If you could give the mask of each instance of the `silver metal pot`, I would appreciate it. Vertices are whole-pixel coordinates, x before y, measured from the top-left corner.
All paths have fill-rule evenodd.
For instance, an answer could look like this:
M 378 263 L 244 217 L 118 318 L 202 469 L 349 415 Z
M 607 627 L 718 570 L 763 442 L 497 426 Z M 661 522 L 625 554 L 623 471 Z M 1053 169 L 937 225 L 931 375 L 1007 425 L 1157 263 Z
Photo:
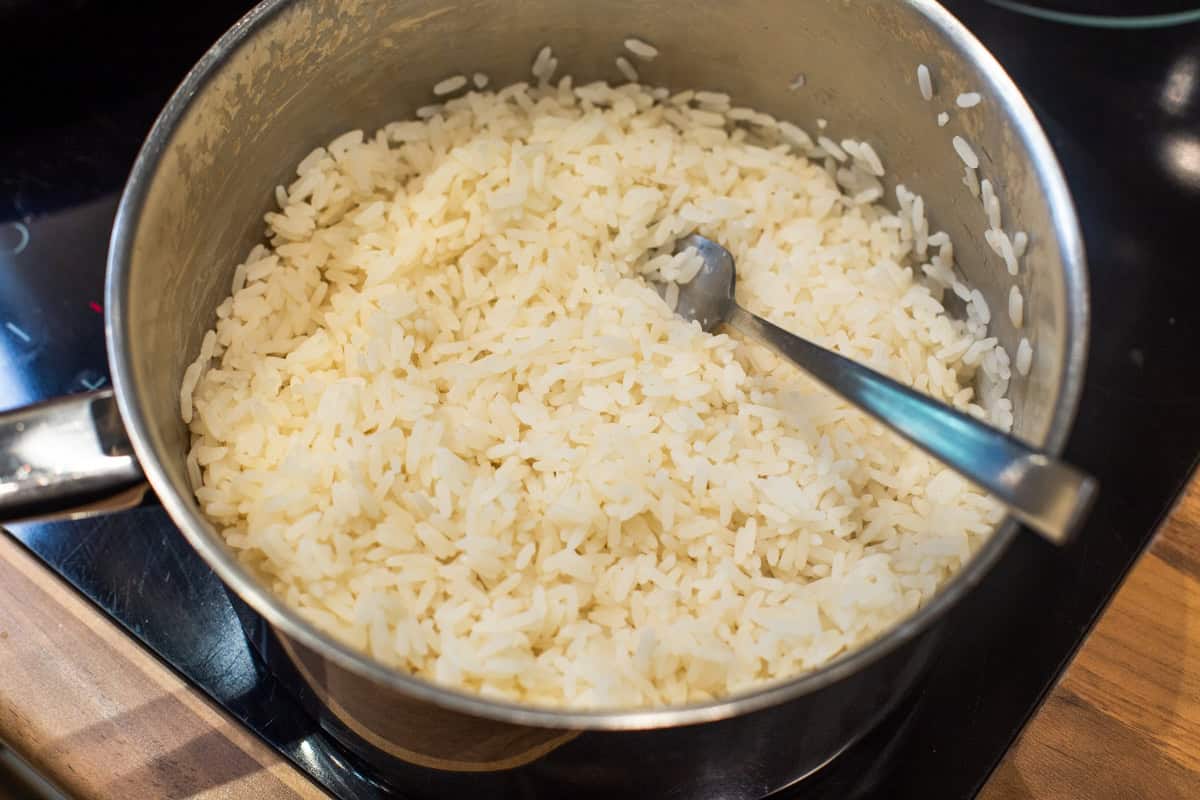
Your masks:
M 180 379 L 229 288 L 234 265 L 261 236 L 272 193 L 310 148 L 353 126 L 372 130 L 431 101 L 430 86 L 450 74 L 483 70 L 496 86 L 526 79 L 536 49 L 548 43 L 576 79 L 620 79 L 613 60 L 631 34 L 652 42 L 662 54 L 639 69 L 650 84 L 728 90 L 738 101 L 811 129 L 824 116 L 832 139 L 852 135 L 871 141 L 895 175 L 928 199 L 932 224 L 952 234 L 962 269 L 994 309 L 1005 309 L 1011 279 L 983 241 L 984 214 L 962 183 L 963 168 L 949 141 L 955 133 L 969 137 L 1002 199 L 1007 228 L 1028 230 L 1031 244 L 1018 282 L 1026 299 L 1026 330 L 1037 351 L 1031 374 L 1012 385 L 1017 434 L 1057 455 L 1063 446 L 1082 385 L 1088 314 L 1084 257 L 1075 213 L 1055 157 L 1025 101 L 995 60 L 952 16 L 931 0 L 852 2 L 845 0 L 703 0 L 686 4 L 661 0 L 477 0 L 457 6 L 440 0 L 266 0 L 230 30 L 197 64 L 165 108 L 135 163 L 114 225 L 106 291 L 108 349 L 114 388 L 0 415 L 0 519 L 42 514 L 121 508 L 141 498 L 144 476 L 182 532 L 238 599 L 253 609 L 251 634 L 275 669 L 290 677 L 330 732 L 418 797 L 456 787 L 514 794 L 534 788 L 599 796 L 633 787 L 637 796 L 757 797 L 804 777 L 860 736 L 917 681 L 937 642 L 937 619 L 981 578 L 1017 533 L 1007 521 L 953 581 L 925 608 L 873 643 L 811 674 L 715 702 L 639 711 L 571 712 L 504 703 L 449 690 L 383 666 L 319 632 L 279 601 L 241 567 L 201 512 L 189 489 L 184 460 L 189 437 L 177 411 Z M 938 94 L 933 103 L 922 100 L 915 81 L 918 62 L 931 67 Z M 1020 334 L 996 312 L 992 331 L 1014 353 Z M 952 108 L 955 95 L 981 91 L 985 103 L 964 113 Z M 939 129 L 934 115 L 950 109 L 954 121 Z M 798 72 L 806 77 L 803 89 L 788 88 Z

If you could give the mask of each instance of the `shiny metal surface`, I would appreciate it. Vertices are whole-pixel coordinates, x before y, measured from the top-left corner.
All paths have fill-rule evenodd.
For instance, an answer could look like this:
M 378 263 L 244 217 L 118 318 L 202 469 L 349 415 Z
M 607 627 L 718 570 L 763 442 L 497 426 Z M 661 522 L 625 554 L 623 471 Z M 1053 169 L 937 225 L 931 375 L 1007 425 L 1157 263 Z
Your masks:
M 110 353 L 119 403 L 143 465 L 172 517 L 215 571 L 288 639 L 375 686 L 377 707 L 388 691 L 461 712 L 523 725 L 626 730 L 705 722 L 760 709 L 825 688 L 864 668 L 927 625 L 982 573 L 1014 534 L 1007 523 L 931 604 L 882 639 L 808 676 L 731 698 L 683 707 L 623 712 L 568 712 L 493 701 L 441 688 L 386 668 L 314 629 L 276 599 L 235 561 L 197 507 L 184 476 L 185 433 L 174 400 L 181 373 L 223 298 L 236 262 L 261 235 L 261 215 L 271 204 L 270 190 L 312 146 L 353 125 L 371 129 L 432 100 L 429 86 L 449 74 L 470 69 L 487 72 L 496 86 L 526 77 L 533 53 L 546 42 L 555 44 L 565 70 L 583 79 L 618 77 L 611 58 L 634 31 L 660 49 L 660 57 L 641 68 L 648 83 L 727 90 L 741 102 L 804 125 L 827 116 L 831 137 L 852 133 L 873 143 L 892 171 L 931 201 L 932 224 L 953 234 L 966 275 L 996 306 L 1008 294 L 1009 276 L 988 254 L 976 216 L 981 212 L 961 184 L 961 166 L 948 141 L 953 133 L 969 134 L 1004 203 L 1008 224 L 1030 232 L 1029 267 L 1022 275 L 1028 324 L 1038 354 L 1030 378 L 1013 386 L 1018 433 L 1054 453 L 1062 447 L 1077 400 L 1084 360 L 1087 319 L 1086 275 L 1077 219 L 1053 153 L 1019 92 L 983 47 L 936 3 L 850 4 L 836 0 L 700 5 L 681 26 L 675 4 L 660 2 L 478 2 L 464 8 L 426 0 L 408 3 L 268 0 L 243 19 L 205 56 L 169 103 L 137 160 L 118 214 L 110 256 L 107 296 Z M 970 89 L 984 92 L 987 102 L 940 130 L 914 84 L 918 60 L 931 66 L 942 98 Z M 1016 333 L 1000 318 L 993 332 L 1012 349 Z M 789 91 L 788 84 L 799 67 L 807 76 L 805 91 Z
M 0 414 L 0 520 L 15 521 L 50 516 L 79 516 L 133 507 L 140 501 L 147 487 L 120 418 L 111 389 L 57 399 Z
M 949 136 L 968 135 L 1004 203 L 1007 227 L 1029 231 L 1031 243 L 1020 282 L 1026 301 L 1026 329 L 1038 353 L 1030 378 L 1012 387 L 1019 436 L 1058 453 L 1070 425 L 1081 385 L 1087 330 L 1086 276 L 1077 219 L 1054 156 L 1024 100 L 990 55 L 950 15 L 930 0 L 870 4 L 823 0 L 689 4 L 684 16 L 678 3 L 481 0 L 458 5 L 430 0 L 267 0 L 234 26 L 197 65 L 162 112 L 134 166 L 113 227 L 106 291 L 108 350 L 118 404 L 138 459 L 172 519 L 221 579 L 267 621 L 315 690 L 329 727 L 371 759 L 434 772 L 403 757 L 413 734 L 399 730 L 408 721 L 428 736 L 422 755 L 446 753 L 441 731 L 486 740 L 497 724 L 581 733 L 519 768 L 472 773 L 441 768 L 437 774 L 490 776 L 528 769 L 578 769 L 621 779 L 620 761 L 588 762 L 587 740 L 631 730 L 644 759 L 659 747 L 714 786 L 774 742 L 790 741 L 786 753 L 763 759 L 752 785 L 740 781 L 727 797 L 761 795 L 821 764 L 870 725 L 881 705 L 905 690 L 929 658 L 930 625 L 980 578 L 1011 540 L 1016 526 L 1009 520 L 930 604 L 877 641 L 809 675 L 717 701 L 650 710 L 573 712 L 500 702 L 443 688 L 384 667 L 313 628 L 282 604 L 235 560 L 194 502 L 183 465 L 188 436 L 176 409 L 179 381 L 228 289 L 235 264 L 262 235 L 261 215 L 271 206 L 271 187 L 289 180 L 292 168 L 312 147 L 353 126 L 371 130 L 433 100 L 429 87 L 447 75 L 479 69 L 499 85 L 526 78 L 535 50 L 552 42 L 565 70 L 582 80 L 619 77 L 613 61 L 625 37 L 636 34 L 658 46 L 660 57 L 640 66 L 644 80 L 656 85 L 727 90 L 741 103 L 808 127 L 824 116 L 831 138 L 853 135 L 871 142 L 894 174 L 930 200 L 930 223 L 951 233 L 967 277 L 998 308 L 1010 282 L 979 236 L 979 207 L 965 192 Z M 917 62 L 931 66 L 942 102 L 967 89 L 983 92 L 986 102 L 941 130 L 914 85 Z M 1000 318 L 992 330 L 1012 350 L 1018 335 Z M 519 757 L 539 735 L 522 733 L 509 749 Z M 382 754 L 361 729 L 397 748 Z M 807 78 L 803 91 L 788 89 L 798 70 Z M 500 747 L 485 755 L 492 762 L 508 757 Z
M 1096 483 L 1090 476 L 954 408 L 909 388 L 868 367 L 815 344 L 745 310 L 735 299 L 736 269 L 733 257 L 725 247 L 697 233 L 677 241 L 676 252 L 691 248 L 699 254 L 704 265 L 691 281 L 679 284 L 676 313 L 711 332 L 728 325 L 750 339 L 767 346 L 807 372 L 819 382 L 990 493 L 1023 522 L 1054 543 L 1063 544 L 1081 523 L 1096 493 Z

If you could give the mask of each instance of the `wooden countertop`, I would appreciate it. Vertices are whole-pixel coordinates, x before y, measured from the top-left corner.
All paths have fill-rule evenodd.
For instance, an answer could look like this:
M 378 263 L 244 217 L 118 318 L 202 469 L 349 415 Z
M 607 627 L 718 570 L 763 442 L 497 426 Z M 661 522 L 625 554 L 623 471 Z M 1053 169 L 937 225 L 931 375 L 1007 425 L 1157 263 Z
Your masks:
M 1055 688 L 980 795 L 981 800 L 1015 800 L 1019 798 L 1052 798 L 1164 800 L 1200 799 L 1200 478 L 1195 478 L 1148 550 L 1137 563 Z
M 326 795 L 297 770 L 161 664 L 6 535 L 0 534 L 0 737 L 67 794 L 81 798 L 322 798 Z M 982 800 L 1139 798 L 1145 800 L 1200 798 L 1200 480 L 1196 478 L 1147 553 L 1141 558 L 1060 682 L 983 791 Z

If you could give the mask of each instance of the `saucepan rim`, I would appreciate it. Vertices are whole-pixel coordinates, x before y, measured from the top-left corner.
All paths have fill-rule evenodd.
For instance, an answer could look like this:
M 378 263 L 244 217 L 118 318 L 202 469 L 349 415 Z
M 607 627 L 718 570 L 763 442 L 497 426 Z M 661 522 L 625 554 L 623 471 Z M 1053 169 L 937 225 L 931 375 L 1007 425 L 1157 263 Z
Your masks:
M 137 398 L 127 313 L 132 248 L 150 185 L 179 123 L 215 73 L 237 50 L 297 0 L 264 0 L 227 31 L 194 66 L 161 112 L 134 163 L 116 214 L 108 258 L 106 282 L 106 341 L 116 400 L 137 456 L 148 479 L 174 523 L 221 580 L 281 634 L 350 671 L 411 698 L 465 714 L 519 725 L 576 730 L 634 730 L 697 724 L 745 714 L 816 692 L 862 669 L 926 629 L 980 581 L 1013 540 L 1019 526 L 1007 518 L 970 561 L 925 606 L 865 646 L 850 651 L 818 670 L 741 693 L 702 703 L 641 709 L 595 710 L 558 709 L 497 700 L 445 687 L 386 666 L 309 624 L 238 563 L 209 522 L 175 488 L 154 446 L 149 417 Z M 1036 177 L 1046 197 L 1064 271 L 1063 277 L 1067 300 L 1065 357 L 1060 368 L 1058 394 L 1043 448 L 1056 456 L 1062 451 L 1076 411 L 1083 383 L 1087 346 L 1089 303 L 1083 241 L 1075 209 L 1058 161 L 1042 129 L 1016 85 L 990 53 L 955 17 L 933 0 L 903 0 L 986 77 L 988 94 L 999 104 L 1031 158 Z

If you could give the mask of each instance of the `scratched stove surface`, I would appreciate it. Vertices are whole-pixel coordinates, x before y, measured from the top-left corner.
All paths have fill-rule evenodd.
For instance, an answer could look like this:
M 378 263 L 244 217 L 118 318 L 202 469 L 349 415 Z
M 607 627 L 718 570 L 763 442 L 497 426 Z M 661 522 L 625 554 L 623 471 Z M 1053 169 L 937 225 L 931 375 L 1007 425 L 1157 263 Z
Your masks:
M 0 354 L 5 380 L 0 381 L 0 407 L 7 408 L 57 395 L 93 389 L 107 384 L 102 295 L 107 238 L 117 199 L 113 195 L 49 214 L 0 223 Z M 26 369 L 34 363 L 55 364 L 55 369 Z

